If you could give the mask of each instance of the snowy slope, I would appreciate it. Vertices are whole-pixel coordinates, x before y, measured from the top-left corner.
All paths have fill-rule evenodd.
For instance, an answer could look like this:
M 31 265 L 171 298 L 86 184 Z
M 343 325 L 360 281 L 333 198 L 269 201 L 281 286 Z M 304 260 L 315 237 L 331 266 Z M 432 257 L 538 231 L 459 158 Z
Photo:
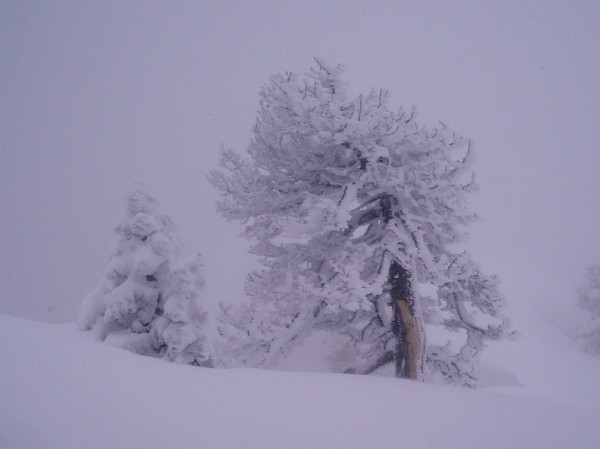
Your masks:
M 223 449 L 314 448 L 487 448 L 600 448 L 600 405 L 587 407 L 526 397 L 516 387 L 510 394 L 423 384 L 390 378 L 312 373 L 294 373 L 243 369 L 213 370 L 178 365 L 139 356 L 88 340 L 71 325 L 48 325 L 0 315 L 0 447 L 4 449 L 30 448 L 49 449 L 151 448 L 172 449 L 199 448 Z

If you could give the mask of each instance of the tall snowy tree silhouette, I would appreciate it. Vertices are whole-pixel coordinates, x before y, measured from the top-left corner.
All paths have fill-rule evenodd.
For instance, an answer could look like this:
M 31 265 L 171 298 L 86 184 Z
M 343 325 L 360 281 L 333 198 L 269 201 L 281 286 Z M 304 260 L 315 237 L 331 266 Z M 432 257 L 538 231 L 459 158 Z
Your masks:
M 589 323 L 587 323 L 585 330 L 581 333 L 581 337 L 584 341 L 584 349 L 591 354 L 600 355 L 600 264 L 587 267 L 586 273 L 586 284 L 579 288 L 579 306 L 584 310 L 589 313 Z
M 265 269 L 251 274 L 246 287 L 253 303 L 240 313 L 226 308 L 221 329 L 225 337 L 240 341 L 240 356 L 246 363 L 268 364 L 287 352 L 315 329 L 333 330 L 347 335 L 347 343 L 337 356 L 338 369 L 350 372 L 369 373 L 393 361 L 398 377 L 421 379 L 442 375 L 448 382 L 471 385 L 476 381 L 475 361 L 485 339 L 500 339 L 505 333 L 495 278 L 483 274 L 462 247 L 465 225 L 475 217 L 465 206 L 465 195 L 475 188 L 469 166 L 471 155 L 470 143 L 445 129 L 428 129 L 415 124 L 412 113 L 388 110 L 388 92 L 381 90 L 349 99 L 340 77 L 341 69 L 317 61 L 317 67 L 302 75 L 287 73 L 275 76 L 261 91 L 261 103 L 247 160 L 230 150 L 223 152 L 220 171 L 215 171 L 210 179 L 223 195 L 218 207 L 225 217 L 246 223 L 245 234 L 257 242 L 250 251 L 260 256 Z M 454 338 L 435 341 L 429 335 L 436 325 L 454 332 Z
M 144 184 L 136 183 L 130 190 L 127 197 L 125 214 L 116 227 L 117 237 L 109 265 L 97 288 L 85 297 L 80 308 L 78 324 L 81 330 L 88 331 L 94 329 L 101 340 L 110 339 L 116 344 L 137 353 L 162 357 L 175 362 L 211 367 L 214 358 L 203 325 L 205 318 L 201 302 L 201 290 L 204 282 L 200 255 L 181 261 L 179 255 L 182 246 L 173 234 L 174 225 L 170 217 L 161 213 L 156 197 Z

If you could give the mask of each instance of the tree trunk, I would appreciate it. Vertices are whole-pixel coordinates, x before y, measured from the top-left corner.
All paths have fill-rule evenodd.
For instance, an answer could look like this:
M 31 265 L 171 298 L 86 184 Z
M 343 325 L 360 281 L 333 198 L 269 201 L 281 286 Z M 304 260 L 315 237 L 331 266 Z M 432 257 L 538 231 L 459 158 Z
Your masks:
M 423 339 L 421 326 L 415 314 L 415 302 L 412 290 L 410 273 L 395 261 L 390 265 L 389 278 L 390 293 L 394 315 L 392 329 L 397 339 L 395 352 L 396 376 L 415 380 L 420 379 L 422 371 Z

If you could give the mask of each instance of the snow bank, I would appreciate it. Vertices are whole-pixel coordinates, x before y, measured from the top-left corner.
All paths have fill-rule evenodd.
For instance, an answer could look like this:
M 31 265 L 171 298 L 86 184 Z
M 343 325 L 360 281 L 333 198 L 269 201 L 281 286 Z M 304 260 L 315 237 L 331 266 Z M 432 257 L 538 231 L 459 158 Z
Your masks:
M 133 354 L 88 340 L 71 325 L 47 325 L 0 315 L 0 445 L 3 449 L 32 448 L 44 449 L 207 448 L 213 449 L 326 448 L 475 448 L 597 448 L 600 443 L 600 408 L 587 408 L 511 395 L 424 384 L 388 378 L 314 373 L 293 373 L 243 369 L 215 370 L 183 366 Z

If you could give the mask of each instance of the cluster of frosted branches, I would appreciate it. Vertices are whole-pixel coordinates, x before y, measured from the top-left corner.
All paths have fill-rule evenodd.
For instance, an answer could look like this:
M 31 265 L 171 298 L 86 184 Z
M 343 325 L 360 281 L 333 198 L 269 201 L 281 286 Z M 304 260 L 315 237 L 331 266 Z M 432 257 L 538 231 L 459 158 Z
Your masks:
M 260 257 L 265 269 L 250 275 L 246 288 L 253 304 L 242 313 L 225 309 L 220 333 L 246 349 L 245 362 L 261 365 L 272 363 L 317 328 L 346 334 L 348 342 L 335 360 L 339 370 L 368 373 L 400 356 L 403 330 L 398 320 L 407 316 L 416 323 L 415 347 L 423 347 L 418 377 L 443 377 L 450 382 L 472 385 L 476 377 L 475 362 L 485 340 L 503 338 L 506 326 L 499 311 L 502 303 L 494 278 L 483 274 L 462 247 L 466 226 L 474 217 L 465 204 L 467 194 L 475 188 L 470 163 L 472 153 L 469 142 L 443 128 L 429 129 L 416 125 L 412 113 L 388 109 L 389 93 L 381 90 L 349 99 L 340 77 L 341 71 L 318 61 L 316 68 L 304 74 L 287 73 L 273 77 L 261 93 L 261 103 L 247 159 L 228 149 L 222 155 L 221 170 L 213 173 L 210 181 L 223 193 L 218 208 L 225 217 L 246 223 L 245 234 L 256 242 L 251 251 Z M 440 326 L 453 332 L 446 342 L 428 342 L 427 326 Z M 394 294 L 404 291 L 406 309 L 402 318 Z M 390 276 L 396 269 L 405 274 L 402 286 Z M 419 291 L 435 289 L 435 298 L 424 295 Z M 251 310 L 246 319 L 240 317 Z
M 88 294 L 81 305 L 78 323 L 82 330 L 93 330 L 98 337 L 138 353 L 157 356 L 181 363 L 200 365 L 212 365 L 212 351 L 202 328 L 205 316 L 201 308 L 201 289 L 204 282 L 200 255 L 180 262 L 179 255 L 181 245 L 173 235 L 174 224 L 169 217 L 161 213 L 155 195 L 144 185 L 136 184 L 128 194 L 125 215 L 116 226 L 117 237 L 109 265 L 97 288 Z

